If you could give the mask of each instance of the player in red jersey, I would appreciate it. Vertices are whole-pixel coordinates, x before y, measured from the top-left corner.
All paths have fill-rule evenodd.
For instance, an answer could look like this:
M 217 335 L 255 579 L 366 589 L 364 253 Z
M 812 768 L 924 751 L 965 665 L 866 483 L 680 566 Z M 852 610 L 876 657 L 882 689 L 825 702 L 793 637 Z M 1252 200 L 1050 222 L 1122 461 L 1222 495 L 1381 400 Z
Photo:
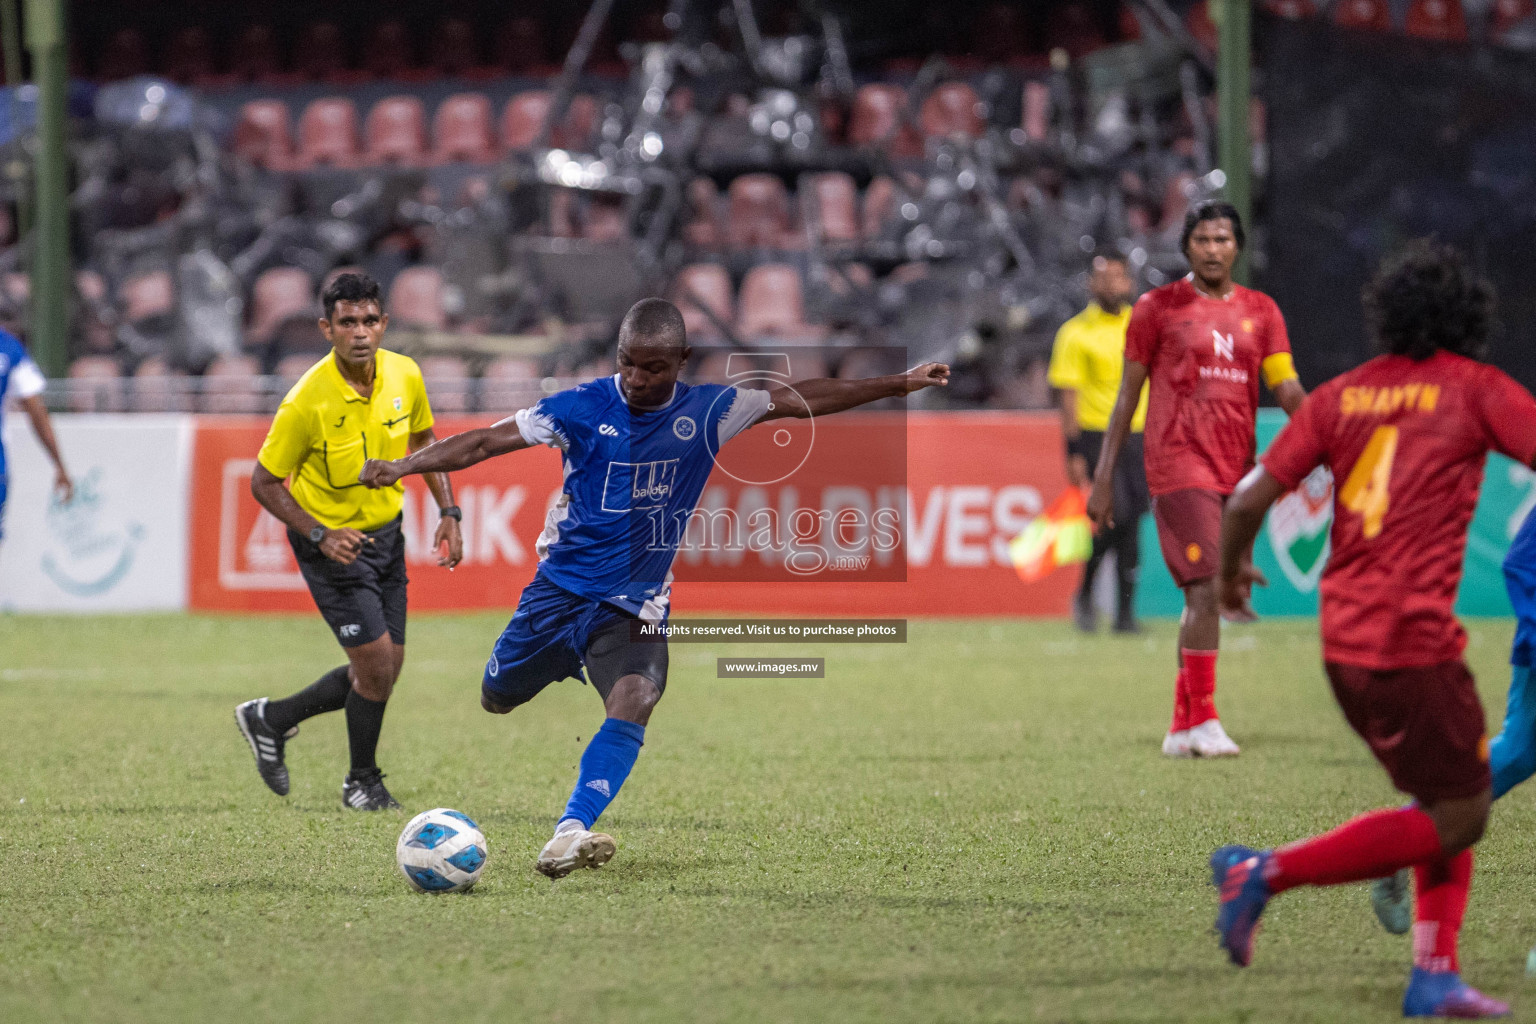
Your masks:
M 1472 876 L 1472 846 L 1483 834 L 1491 798 L 1488 738 L 1474 681 L 1461 657 L 1467 637 L 1452 612 L 1487 452 L 1498 451 L 1529 467 L 1536 458 L 1536 399 L 1504 373 L 1476 360 L 1492 318 L 1492 289 L 1451 249 L 1420 243 L 1386 264 L 1366 292 L 1367 310 L 1385 354 L 1321 386 L 1303 405 L 1227 503 L 1222 532 L 1221 600 L 1228 608 L 1242 604 L 1252 574 L 1243 557 L 1269 506 L 1319 465 L 1329 466 L 1336 480 L 1332 552 L 1320 584 L 1325 671 L 1345 715 L 1401 790 L 1417 802 L 1363 815 L 1326 834 L 1268 852 L 1225 846 L 1210 861 L 1222 897 L 1217 926 L 1233 962 L 1247 964 L 1258 919 L 1270 896 L 1300 885 L 1332 885 L 1381 877 L 1411 865 L 1415 874 L 1414 968 L 1404 1002 L 1405 1016 L 1501 1017 L 1509 1009 L 1461 982 L 1456 947 Z
M 1214 703 L 1220 623 L 1215 577 L 1222 504 L 1253 463 L 1260 375 L 1289 415 L 1306 396 L 1296 377 L 1284 321 L 1274 301 L 1262 293 L 1234 284 L 1230 274 L 1245 240 L 1240 214 L 1228 203 L 1206 203 L 1192 209 L 1186 218 L 1181 245 L 1193 271 L 1188 277 L 1146 293 L 1136 304 L 1129 324 L 1121 389 L 1104 440 L 1087 512 L 1100 527 L 1113 524 L 1113 475 L 1144 381 L 1151 380 L 1144 439 L 1146 472 L 1162 553 L 1174 579 L 1185 593 L 1173 719 L 1162 744 L 1165 756 L 1235 756 L 1240 750 L 1222 728 Z M 1253 620 L 1252 610 L 1246 606 L 1232 617 Z

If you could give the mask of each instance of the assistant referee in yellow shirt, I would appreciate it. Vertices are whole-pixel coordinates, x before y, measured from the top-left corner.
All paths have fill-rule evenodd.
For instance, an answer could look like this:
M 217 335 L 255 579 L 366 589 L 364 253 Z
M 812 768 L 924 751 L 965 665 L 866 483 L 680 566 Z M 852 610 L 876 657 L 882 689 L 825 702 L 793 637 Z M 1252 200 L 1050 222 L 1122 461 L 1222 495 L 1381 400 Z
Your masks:
M 1068 479 L 1075 487 L 1088 487 L 1119 390 L 1133 285 L 1125 258 L 1112 251 L 1095 254 L 1088 281 L 1093 302 L 1058 329 L 1049 369 L 1049 383 L 1060 392 L 1063 435 L 1066 440 Z M 1147 410 L 1148 393 L 1144 386 L 1114 479 L 1116 526 L 1097 533 L 1074 604 L 1074 619 L 1080 629 L 1094 631 L 1097 617 L 1092 600 L 1092 583 L 1105 553 L 1115 551 L 1117 573 L 1117 613 L 1114 627 L 1117 632 L 1139 632 L 1134 612 L 1134 598 L 1139 562 L 1139 524 L 1150 503 L 1143 459 L 1142 436 Z
M 283 700 L 253 699 L 236 707 L 236 721 L 253 751 L 262 780 L 280 796 L 290 791 L 283 746 L 305 718 L 345 708 L 352 766 L 342 786 L 343 805 L 360 811 L 399 808 L 383 784 L 375 754 L 385 708 L 403 664 L 408 584 L 401 519 L 403 486 L 366 489 L 358 480 L 367 458 L 398 459 L 435 441 L 432 415 L 420 369 L 411 358 L 379 348 L 389 319 L 382 309 L 378 282 L 362 274 L 342 274 L 324 291 L 320 329 L 334 349 L 302 376 L 282 402 L 259 454 L 250 487 L 257 501 L 288 528 L 288 539 L 316 605 L 348 656 L 348 664 L 333 669 L 310 686 Z M 424 475 L 441 515 L 432 546 L 441 553 L 437 564 L 451 569 L 463 557 L 459 518 L 447 473 Z

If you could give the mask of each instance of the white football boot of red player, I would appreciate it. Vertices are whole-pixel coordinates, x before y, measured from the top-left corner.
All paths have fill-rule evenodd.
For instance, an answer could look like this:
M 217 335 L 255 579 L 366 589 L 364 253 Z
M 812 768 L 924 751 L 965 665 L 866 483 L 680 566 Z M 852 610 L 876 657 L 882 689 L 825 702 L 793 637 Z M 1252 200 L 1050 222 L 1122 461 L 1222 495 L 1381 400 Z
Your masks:
M 1188 758 L 1193 756 L 1190 744 L 1190 730 L 1169 731 L 1165 736 L 1162 745 L 1162 755 L 1171 758 Z
M 1237 756 L 1240 752 L 1240 748 L 1225 732 L 1219 720 L 1214 718 L 1191 728 L 1188 732 L 1190 752 L 1196 757 L 1218 757 Z

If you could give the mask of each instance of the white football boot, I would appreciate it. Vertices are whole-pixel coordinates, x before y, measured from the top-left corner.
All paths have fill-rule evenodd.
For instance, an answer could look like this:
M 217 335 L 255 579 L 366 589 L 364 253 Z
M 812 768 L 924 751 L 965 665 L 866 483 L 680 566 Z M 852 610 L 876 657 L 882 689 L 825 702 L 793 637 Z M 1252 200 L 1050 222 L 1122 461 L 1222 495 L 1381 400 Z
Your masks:
M 1188 741 L 1191 754 L 1198 757 L 1220 757 L 1237 756 L 1240 752 L 1238 745 L 1227 735 L 1218 719 L 1213 718 L 1188 730 Z
M 562 878 L 579 868 L 598 868 L 609 861 L 616 852 L 616 843 L 610 835 L 590 831 L 580 828 L 570 828 L 557 833 L 545 846 L 538 857 L 536 868 L 539 872 L 553 879 Z
M 1169 731 L 1165 736 L 1162 745 L 1162 755 L 1171 758 L 1188 758 L 1193 756 L 1190 744 L 1190 730 Z

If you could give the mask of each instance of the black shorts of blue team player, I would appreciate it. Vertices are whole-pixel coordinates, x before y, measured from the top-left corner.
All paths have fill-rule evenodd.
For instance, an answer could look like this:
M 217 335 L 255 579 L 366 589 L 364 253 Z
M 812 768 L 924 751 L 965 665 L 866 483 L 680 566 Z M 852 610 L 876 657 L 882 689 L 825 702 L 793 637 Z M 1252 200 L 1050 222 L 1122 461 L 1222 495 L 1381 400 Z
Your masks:
M 525 704 L 551 683 L 570 677 L 590 682 L 605 701 L 621 677 L 636 674 L 652 681 L 661 690 L 665 690 L 669 653 L 664 639 L 638 639 L 631 631 L 638 618 L 617 607 L 568 592 L 539 573 L 523 591 L 515 613 L 494 646 L 481 683 L 484 695 L 494 704 L 503 709 Z
M 347 566 L 325 557 L 317 544 L 289 529 L 288 539 L 308 588 L 321 614 L 341 645 L 346 648 L 361 646 L 388 634 L 395 644 L 405 644 L 408 581 L 401 518 L 364 534 L 372 540 L 363 544 L 357 558 Z

